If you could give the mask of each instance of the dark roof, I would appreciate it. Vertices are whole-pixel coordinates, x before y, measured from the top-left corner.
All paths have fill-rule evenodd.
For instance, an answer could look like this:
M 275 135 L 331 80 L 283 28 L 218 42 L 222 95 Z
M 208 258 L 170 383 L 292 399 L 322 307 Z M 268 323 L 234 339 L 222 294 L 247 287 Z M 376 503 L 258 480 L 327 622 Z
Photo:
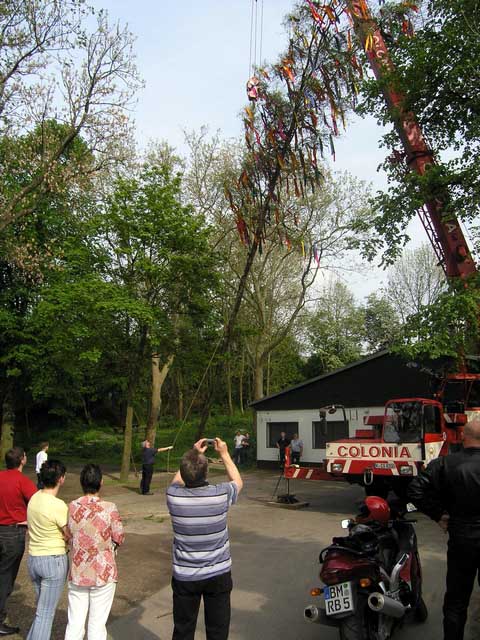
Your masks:
M 388 354 L 388 350 L 383 350 L 374 354 L 373 354 L 342 367 L 322 375 L 311 378 L 303 382 L 276 393 L 251 402 L 249 405 L 253 407 L 258 404 L 285 394 L 291 393 L 291 392 L 314 383 L 336 375 L 353 367 L 355 367 L 371 360 Z
M 279 392 L 252 402 L 251 406 L 258 410 L 303 409 L 316 408 L 330 404 L 343 404 L 350 407 L 381 406 L 390 398 L 399 397 L 430 397 L 432 376 L 418 368 L 413 367 L 400 357 L 384 350 L 328 373 L 321 375 Z

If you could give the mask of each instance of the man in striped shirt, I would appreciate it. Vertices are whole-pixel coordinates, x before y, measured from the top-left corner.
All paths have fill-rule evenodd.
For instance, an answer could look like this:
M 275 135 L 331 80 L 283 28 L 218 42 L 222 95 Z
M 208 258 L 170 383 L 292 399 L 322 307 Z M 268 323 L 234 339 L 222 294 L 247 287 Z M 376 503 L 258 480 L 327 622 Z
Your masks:
M 172 640 L 193 640 L 195 632 L 201 596 L 204 600 L 206 635 L 208 640 L 228 640 L 230 620 L 230 595 L 232 587 L 230 550 L 227 523 L 227 513 L 230 506 L 235 503 L 243 485 L 240 474 L 229 453 L 227 443 L 216 437 L 214 446 L 224 464 L 229 481 L 212 486 L 207 482 L 208 462 L 204 454 L 207 448 L 207 439 L 201 439 L 182 458 L 180 467 L 167 491 L 167 504 L 171 517 L 174 534 L 173 549 L 173 573 L 172 580 L 174 629 Z

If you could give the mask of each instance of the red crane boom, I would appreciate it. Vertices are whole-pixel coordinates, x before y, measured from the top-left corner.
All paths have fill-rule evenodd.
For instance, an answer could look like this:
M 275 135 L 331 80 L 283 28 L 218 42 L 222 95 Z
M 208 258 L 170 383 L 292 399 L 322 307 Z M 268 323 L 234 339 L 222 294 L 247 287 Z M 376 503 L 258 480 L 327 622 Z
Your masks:
M 458 220 L 454 214 L 446 209 L 445 202 L 437 198 L 425 202 L 425 207 L 420 213 L 420 218 L 439 260 L 447 276 L 465 278 L 476 272 L 477 270 Z M 398 134 L 403 145 L 408 167 L 423 176 L 436 162 L 432 152 L 425 140 L 418 122 L 413 114 L 405 109 L 405 97 L 390 84 L 385 83 L 383 92 Z M 381 31 L 372 16 L 365 0 L 347 0 L 347 5 L 354 24 L 354 28 L 364 47 L 373 72 L 377 79 L 382 79 L 386 72 L 391 72 L 394 67 Z

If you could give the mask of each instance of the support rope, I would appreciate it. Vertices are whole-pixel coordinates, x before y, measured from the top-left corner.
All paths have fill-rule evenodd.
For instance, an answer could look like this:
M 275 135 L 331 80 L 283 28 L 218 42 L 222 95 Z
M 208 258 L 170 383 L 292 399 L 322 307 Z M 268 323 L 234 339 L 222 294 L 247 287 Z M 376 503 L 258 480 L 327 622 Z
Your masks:
M 213 362 L 220 344 L 223 342 L 223 335 L 218 341 L 213 352 L 202 377 L 200 381 L 189 405 L 186 413 L 184 417 L 177 433 L 172 443 L 172 447 L 174 447 L 182 430 L 185 425 L 190 413 L 190 412 L 204 382 Z M 167 454 L 167 473 L 169 472 L 170 466 L 170 456 L 171 450 L 169 450 Z

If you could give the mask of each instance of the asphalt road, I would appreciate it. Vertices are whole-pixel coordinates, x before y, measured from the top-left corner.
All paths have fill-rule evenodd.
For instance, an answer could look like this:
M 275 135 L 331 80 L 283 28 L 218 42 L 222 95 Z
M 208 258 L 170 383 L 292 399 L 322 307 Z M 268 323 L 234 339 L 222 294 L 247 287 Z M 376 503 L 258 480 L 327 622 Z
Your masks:
M 318 552 L 331 541 L 332 536 L 341 534 L 340 520 L 355 514 L 355 503 L 363 497 L 361 489 L 338 483 L 296 481 L 292 491 L 311 504 L 304 510 L 290 510 L 266 504 L 276 483 L 276 477 L 262 472 L 248 475 L 239 503 L 230 512 L 230 535 L 232 547 L 234 587 L 232 602 L 231 640 L 311 640 L 315 639 L 330 640 L 338 638 L 338 630 L 304 622 L 302 609 L 313 600 L 309 595 L 310 588 L 318 584 Z M 424 597 L 429 609 L 429 619 L 422 625 L 408 624 L 394 635 L 399 640 L 421 636 L 423 640 L 438 640 L 441 636 L 441 614 L 445 577 L 446 537 L 434 523 L 420 515 L 417 530 L 424 573 Z M 166 570 L 164 586 L 133 606 L 128 613 L 116 617 L 109 626 L 109 636 L 114 640 L 129 640 L 140 638 L 147 640 L 170 640 L 172 631 L 171 592 L 168 583 L 168 569 L 163 561 L 162 570 Z M 470 607 L 468 624 L 465 640 L 477 640 L 480 636 L 480 595 L 477 585 Z M 159 524 L 160 548 L 151 550 L 152 560 L 158 551 L 164 555 L 171 542 L 170 526 L 167 518 Z M 165 511 L 163 496 L 158 494 L 149 499 L 160 514 Z M 203 621 L 200 615 L 196 639 L 201 640 L 205 638 Z M 133 532 L 142 536 L 142 527 L 138 526 Z M 135 593 L 129 593 L 131 603 L 136 602 Z M 125 575 L 119 580 L 129 580 Z

